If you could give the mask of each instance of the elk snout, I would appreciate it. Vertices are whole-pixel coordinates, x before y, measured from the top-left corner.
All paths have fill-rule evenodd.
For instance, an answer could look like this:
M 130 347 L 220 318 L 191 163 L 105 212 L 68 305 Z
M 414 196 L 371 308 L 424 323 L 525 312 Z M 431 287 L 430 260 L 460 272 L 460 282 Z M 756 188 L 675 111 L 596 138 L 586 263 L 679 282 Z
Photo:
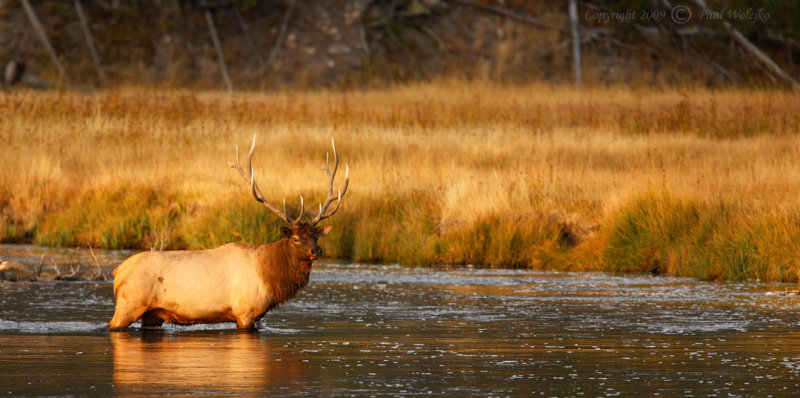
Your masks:
M 318 258 L 322 256 L 323 251 L 320 247 L 316 247 L 311 249 L 311 257 L 314 258 Z

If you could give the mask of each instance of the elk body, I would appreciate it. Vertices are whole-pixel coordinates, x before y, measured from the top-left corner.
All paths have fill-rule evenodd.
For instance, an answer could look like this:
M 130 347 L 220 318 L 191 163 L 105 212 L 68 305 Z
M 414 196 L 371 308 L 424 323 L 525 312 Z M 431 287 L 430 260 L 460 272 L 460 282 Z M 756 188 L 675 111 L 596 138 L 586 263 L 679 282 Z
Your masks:
M 107 327 L 122 330 L 141 317 L 143 327 L 159 327 L 164 322 L 182 324 L 236 322 L 238 328 L 247 329 L 255 327 L 256 323 L 269 310 L 291 298 L 307 284 L 313 261 L 323 254 L 317 242 L 319 237 L 326 235 L 332 228 L 316 226 L 320 221 L 333 215 L 338 209 L 349 182 L 349 169 L 342 189 L 337 196 L 333 194 L 333 186 L 338 164 L 338 155 L 333 147 L 335 162 L 332 171 L 328 161 L 324 169 L 329 177 L 328 197 L 320 206 L 319 213 L 307 223 L 301 222 L 304 212 L 302 196 L 299 215 L 293 220 L 286 215 L 286 207 L 281 211 L 265 199 L 253 176 L 252 157 L 255 146 L 255 136 L 245 170 L 241 165 L 237 148 L 235 165 L 231 164 L 249 184 L 254 198 L 289 224 L 281 229 L 281 239 L 275 242 L 259 245 L 232 243 L 208 250 L 186 251 L 145 252 L 132 256 L 114 270 L 115 313 Z M 337 205 L 329 211 L 330 205 L 335 201 Z

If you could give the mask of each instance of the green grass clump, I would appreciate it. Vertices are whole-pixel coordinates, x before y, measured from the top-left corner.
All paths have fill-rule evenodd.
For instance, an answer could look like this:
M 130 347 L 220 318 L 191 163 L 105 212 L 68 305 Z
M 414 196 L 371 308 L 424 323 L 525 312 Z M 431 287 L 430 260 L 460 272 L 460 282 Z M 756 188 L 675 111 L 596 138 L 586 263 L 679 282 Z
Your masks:
M 602 253 L 603 265 L 601 269 L 614 272 L 645 272 L 693 277 L 705 280 L 760 280 L 797 281 L 800 268 L 800 219 L 786 215 L 746 215 L 731 204 L 699 202 L 679 198 L 666 194 L 649 193 L 630 201 L 613 216 L 604 232 L 604 243 Z
M 331 234 L 321 240 L 327 255 L 337 258 L 360 262 L 384 262 L 428 266 L 438 264 L 474 265 L 486 267 L 527 268 L 557 268 L 553 260 L 561 258 L 567 247 L 560 239 L 562 233 L 558 227 L 536 219 L 490 217 L 471 224 L 457 224 L 442 231 L 438 224 L 439 208 L 433 196 L 423 193 L 415 193 L 410 195 L 386 200 L 363 202 L 354 207 L 358 209 L 358 213 L 346 212 L 337 215 Z
M 143 186 L 141 187 L 125 187 L 121 189 L 105 189 L 89 191 L 68 203 L 62 208 L 54 211 L 46 217 L 35 232 L 34 240 L 38 245 L 55 246 L 74 246 L 89 245 L 106 249 L 119 248 L 147 249 L 153 234 L 159 226 L 173 224 L 178 221 L 181 213 L 180 207 L 173 196 L 155 187 Z
M 707 255 L 711 258 L 710 263 L 715 265 L 716 271 L 712 279 L 743 280 L 764 280 L 790 282 L 797 282 L 800 269 L 800 217 L 783 214 L 768 214 L 758 216 L 740 217 L 715 236 L 707 249 Z
M 556 264 L 557 259 L 564 260 L 564 254 L 568 247 L 561 239 L 561 232 L 558 226 L 533 218 L 529 219 L 489 217 L 474 224 L 455 228 L 435 239 L 436 257 L 440 262 L 450 264 L 470 264 L 485 267 L 551 269 L 563 267 L 567 263 Z
M 280 229 L 285 223 L 250 197 L 241 197 L 230 201 L 225 207 L 213 209 L 206 214 L 186 220 L 181 226 L 180 231 L 181 240 L 190 249 L 207 249 L 234 242 L 260 244 L 277 240 L 280 236 Z
M 349 202 L 329 221 L 322 222 L 334 226 L 328 235 L 319 240 L 327 256 L 359 262 L 387 262 L 418 265 L 429 265 L 435 260 L 430 254 L 429 241 L 436 233 L 436 220 L 438 209 L 432 196 L 420 192 L 373 200 L 359 200 L 355 202 Z
M 16 226 L 12 222 L 5 220 L 0 220 L 0 242 L 15 241 L 20 239 L 20 235 Z
M 650 193 L 634 199 L 620 209 L 607 226 L 605 247 L 602 254 L 605 269 L 615 272 L 647 272 L 659 274 L 687 275 L 687 273 L 704 272 L 701 270 L 695 271 L 693 265 L 699 265 L 693 253 L 697 247 L 702 247 L 710 238 L 724 217 L 724 214 L 706 211 L 693 202 L 676 198 L 669 195 Z

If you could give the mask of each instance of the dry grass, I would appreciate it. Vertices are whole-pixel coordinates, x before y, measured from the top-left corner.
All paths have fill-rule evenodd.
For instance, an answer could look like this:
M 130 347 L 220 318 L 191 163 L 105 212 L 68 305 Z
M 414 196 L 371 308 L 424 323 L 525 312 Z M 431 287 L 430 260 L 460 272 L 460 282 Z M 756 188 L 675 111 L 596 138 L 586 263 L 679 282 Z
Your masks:
M 496 266 L 653 271 L 710 278 L 796 279 L 798 242 L 800 170 L 800 96 L 777 91 L 641 91 L 619 88 L 589 89 L 582 92 L 542 85 L 511 88 L 482 83 L 444 82 L 376 91 L 324 92 L 291 92 L 227 95 L 207 92 L 121 90 L 88 95 L 53 92 L 0 92 L 0 170 L 1 240 L 31 240 L 44 244 L 147 248 L 157 230 L 169 229 L 173 247 L 203 247 L 233 240 L 265 241 L 275 237 L 276 221 L 249 198 L 245 184 L 225 162 L 233 159 L 233 145 L 247 146 L 254 133 L 259 135 L 254 164 L 260 185 L 276 203 L 285 195 L 292 205 L 302 193 L 308 202 L 318 202 L 327 182 L 320 168 L 332 135 L 351 172 L 351 188 L 341 213 L 332 222 L 338 232 L 326 240 L 328 254 L 363 261 L 392 261 L 421 264 L 470 263 Z M 722 256 L 698 265 L 686 259 L 717 246 L 721 252 L 742 236 L 720 234 L 730 229 L 755 236 L 758 267 L 781 268 L 781 272 L 726 273 Z M 676 213 L 680 219 L 668 234 L 651 233 L 655 242 L 625 245 Z M 654 247 L 673 236 L 689 230 L 700 232 L 692 245 Z M 637 210 L 642 224 L 630 232 L 621 225 Z M 709 228 L 698 230 L 706 214 L 715 214 Z M 624 257 L 618 247 L 643 254 Z M 665 211 L 641 211 L 649 205 Z M 693 218 L 687 206 L 701 215 Z

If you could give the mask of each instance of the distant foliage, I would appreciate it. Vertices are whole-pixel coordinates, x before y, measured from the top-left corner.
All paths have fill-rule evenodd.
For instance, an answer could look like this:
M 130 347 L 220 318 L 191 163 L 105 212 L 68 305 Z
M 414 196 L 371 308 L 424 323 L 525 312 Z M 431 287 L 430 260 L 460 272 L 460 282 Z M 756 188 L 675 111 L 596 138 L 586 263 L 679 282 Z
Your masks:
M 800 173 L 796 164 L 800 147 L 800 96 L 779 90 L 635 89 L 615 87 L 574 89 L 545 85 L 505 86 L 482 82 L 450 81 L 380 90 L 298 91 L 234 95 L 206 92 L 129 89 L 86 94 L 74 92 L 5 92 L 0 95 L 0 171 L 0 238 L 5 242 L 32 242 L 44 245 L 162 250 L 208 248 L 231 242 L 261 243 L 276 240 L 283 222 L 254 200 L 249 186 L 226 162 L 234 159 L 234 145 L 245 148 L 258 133 L 253 166 L 263 194 L 277 205 L 286 197 L 289 214 L 296 214 L 300 194 L 311 213 L 325 196 L 327 178 L 321 169 L 333 135 L 342 161 L 350 164 L 350 189 L 338 214 L 323 223 L 334 230 L 319 241 L 328 256 L 341 260 L 432 266 L 441 265 L 653 273 L 712 279 L 797 281 L 800 264 Z

